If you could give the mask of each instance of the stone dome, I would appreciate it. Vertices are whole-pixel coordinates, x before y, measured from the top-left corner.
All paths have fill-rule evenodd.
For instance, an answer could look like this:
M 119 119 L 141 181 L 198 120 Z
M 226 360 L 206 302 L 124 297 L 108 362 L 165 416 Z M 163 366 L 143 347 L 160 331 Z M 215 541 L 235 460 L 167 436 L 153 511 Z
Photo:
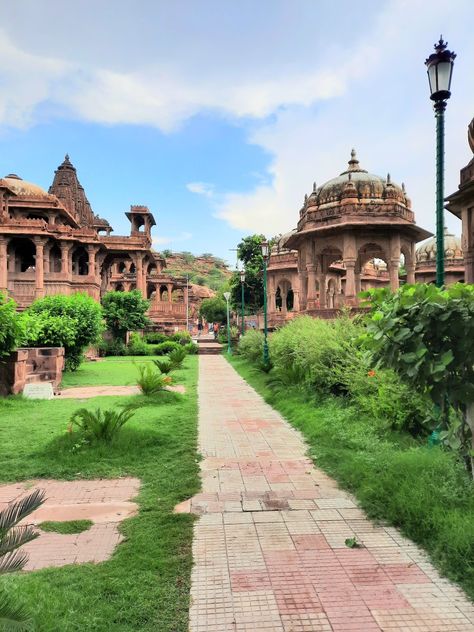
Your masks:
M 285 246 L 286 242 L 296 231 L 297 230 L 292 230 L 280 236 L 278 240 L 275 243 L 272 248 L 272 253 L 278 253 L 283 251 L 287 251 L 291 250 Z
M 445 226 L 444 233 L 444 238 L 445 260 L 463 260 L 462 243 L 460 238 L 449 232 Z M 420 264 L 425 262 L 434 264 L 436 260 L 437 247 L 436 242 L 436 236 L 433 236 L 418 246 L 416 250 L 416 263 Z
M 409 208 L 410 202 L 406 195 L 404 185 L 400 186 L 392 182 L 389 174 L 384 178 L 370 173 L 366 170 L 361 168 L 354 149 L 351 150 L 351 158 L 348 163 L 348 168 L 338 176 L 328 181 L 319 187 L 313 186 L 313 191 L 305 203 L 309 206 L 339 201 L 344 198 L 373 199 L 377 200 L 391 198 L 399 201 Z
M 38 185 L 26 181 L 15 174 L 9 174 L 0 180 L 0 184 L 7 187 L 19 197 L 27 199 L 46 200 L 50 202 L 56 200 L 55 196 L 51 195 Z

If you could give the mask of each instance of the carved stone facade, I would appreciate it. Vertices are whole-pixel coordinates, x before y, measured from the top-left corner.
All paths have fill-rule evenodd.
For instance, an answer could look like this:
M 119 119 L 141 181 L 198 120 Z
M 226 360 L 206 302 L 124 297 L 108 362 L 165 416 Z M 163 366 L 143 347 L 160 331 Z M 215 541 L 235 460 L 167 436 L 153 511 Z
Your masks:
M 329 316 L 338 308 L 345 306 L 358 307 L 357 295 L 361 290 L 387 284 L 394 290 L 398 289 L 400 261 L 403 254 L 407 282 L 415 283 L 415 244 L 432 234 L 417 226 L 404 185 L 400 187 L 391 181 L 390 175 L 385 179 L 369 173 L 361 168 L 353 149 L 348 169 L 319 188 L 314 184 L 311 194 L 305 196 L 304 204 L 299 213 L 300 218 L 296 229 L 282 238 L 272 253 L 268 268 L 270 323 L 276 324 L 296 313 L 305 313 L 317 316 Z
M 446 208 L 455 215 L 462 220 L 462 249 L 464 254 L 465 276 L 465 282 L 470 284 L 474 283 L 474 156 L 469 163 L 460 171 L 460 183 L 457 191 L 446 198 L 447 202 Z M 474 153 L 474 118 L 468 126 L 468 142 L 472 152 Z
M 72 293 L 78 291 L 85 291 L 98 301 L 106 291 L 138 289 L 144 297 L 151 299 L 149 317 L 157 323 L 169 326 L 182 326 L 186 323 L 187 281 L 166 274 L 164 258 L 151 250 L 151 230 L 155 223 L 154 217 L 146 206 L 132 206 L 126 214 L 131 224 L 130 236 L 113 236 L 111 224 L 94 213 L 77 176 L 76 170 L 66 154 L 64 162 L 57 169 L 49 192 L 12 174 L 0 180 L 0 291 L 6 291 L 17 303 L 20 309 L 27 307 L 34 299 L 47 295 Z

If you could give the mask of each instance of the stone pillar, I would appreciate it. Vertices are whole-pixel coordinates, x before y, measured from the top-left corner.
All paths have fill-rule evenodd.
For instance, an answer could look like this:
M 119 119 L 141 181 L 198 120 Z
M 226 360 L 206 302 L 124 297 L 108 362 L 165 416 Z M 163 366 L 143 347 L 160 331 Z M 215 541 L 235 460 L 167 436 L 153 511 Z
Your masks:
M 299 292 L 298 290 L 293 290 L 293 312 L 299 312 L 300 309 Z
M 69 256 L 72 244 L 69 242 L 60 242 L 61 254 L 61 273 L 66 274 L 68 279 L 70 280 L 71 270 Z
M 326 283 L 326 275 L 324 272 L 320 271 L 319 276 L 319 284 L 320 300 L 319 298 L 320 308 L 325 309 L 327 306 Z
M 6 292 L 8 287 L 8 261 L 7 250 L 8 242 L 4 237 L 0 237 L 0 291 Z
M 474 284 L 474 250 L 469 250 L 464 254 L 465 270 L 465 283 Z
M 345 259 L 344 262 L 346 270 L 345 300 L 348 305 L 356 305 L 357 301 L 356 296 L 355 273 L 355 269 L 356 259 Z
M 307 309 L 315 309 L 316 305 L 316 273 L 314 264 L 307 264 L 306 268 L 307 270 L 308 285 L 307 294 Z
M 414 284 L 415 282 L 415 264 L 413 263 L 406 263 L 407 283 L 410 284 Z
M 359 271 L 357 272 L 355 272 L 355 290 L 357 296 L 361 291 L 361 272 Z
M 390 283 L 390 287 L 393 292 L 397 291 L 399 287 L 399 271 L 400 259 L 391 259 L 388 266 L 389 272 Z
M 270 291 L 268 297 L 269 295 L 268 309 L 269 313 L 275 313 L 276 311 L 276 295 L 274 291 Z
M 34 241 L 36 247 L 35 268 L 35 297 L 40 298 L 44 296 L 44 243 L 43 239 L 39 238 L 35 238 Z
M 136 287 L 141 293 L 143 298 L 146 296 L 146 290 L 143 286 L 143 259 L 142 255 L 137 255 L 135 264 L 136 268 Z
M 173 285 L 168 283 L 167 286 L 168 298 L 168 302 L 171 303 L 172 303 L 172 299 Z
M 285 318 L 287 314 L 287 292 L 286 288 L 282 290 L 281 291 L 282 310 L 282 314 Z

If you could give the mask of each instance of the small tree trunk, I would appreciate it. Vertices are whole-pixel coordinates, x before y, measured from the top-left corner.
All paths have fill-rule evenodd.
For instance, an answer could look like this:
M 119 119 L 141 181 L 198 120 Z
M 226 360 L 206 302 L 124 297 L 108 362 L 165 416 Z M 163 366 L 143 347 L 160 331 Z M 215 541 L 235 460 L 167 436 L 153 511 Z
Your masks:
M 474 480 L 474 402 L 471 402 L 466 405 L 466 421 L 470 429 L 471 433 L 471 453 L 470 457 L 471 469 L 471 473 Z

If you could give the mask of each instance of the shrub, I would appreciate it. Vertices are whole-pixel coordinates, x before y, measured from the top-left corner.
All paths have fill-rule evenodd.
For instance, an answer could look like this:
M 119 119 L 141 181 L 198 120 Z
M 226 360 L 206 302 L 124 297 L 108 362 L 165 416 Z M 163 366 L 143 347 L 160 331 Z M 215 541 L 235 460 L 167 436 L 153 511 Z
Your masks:
M 194 355 L 198 354 L 198 345 L 193 342 L 188 342 L 184 347 L 189 355 Z
M 0 292 L 0 358 L 8 355 L 21 343 L 23 336 L 23 329 L 21 321 L 16 311 L 16 303 L 4 294 Z
M 100 305 L 89 295 L 81 293 L 70 295 L 58 295 L 45 297 L 34 301 L 22 316 L 23 323 L 25 327 L 25 343 L 31 346 L 63 346 L 65 350 L 66 370 L 76 370 L 82 361 L 84 349 L 97 342 L 103 329 L 102 322 L 102 311 Z
M 262 360 L 263 356 L 264 336 L 263 332 L 251 329 L 249 330 L 240 338 L 237 351 L 249 361 L 255 364 Z
M 184 361 L 187 355 L 187 350 L 181 346 L 169 352 L 168 357 L 170 362 L 173 370 L 181 368 Z
M 153 360 L 154 365 L 157 367 L 162 374 L 169 374 L 173 368 L 169 358 L 170 357 L 166 356 L 165 357 L 158 359 Z
M 154 355 L 166 355 L 175 349 L 180 349 L 180 344 L 172 341 L 166 341 L 156 345 L 152 348 Z
M 159 344 L 168 340 L 168 336 L 165 334 L 161 332 L 149 332 L 144 335 L 144 337 L 145 341 L 149 344 Z
M 97 348 L 100 356 L 123 356 L 127 355 L 127 348 L 125 344 L 122 340 L 116 339 L 108 342 L 104 340 L 100 342 Z
M 149 301 L 145 300 L 137 289 L 129 292 L 109 292 L 103 297 L 102 301 L 104 316 L 108 330 L 112 333 L 114 337 L 124 340 L 127 332 L 142 329 L 147 326 L 150 322 L 145 314 L 149 307 Z
M 130 340 L 127 349 L 129 355 L 133 355 L 140 356 L 150 355 L 151 351 L 149 347 L 144 340 L 142 336 L 138 333 L 132 333 L 130 336 Z
M 178 343 L 182 345 L 186 345 L 187 344 L 191 341 L 191 337 L 190 333 L 184 330 L 183 331 L 179 331 L 171 335 L 168 339 Z
M 104 410 L 98 409 L 92 411 L 82 408 L 74 412 L 70 419 L 69 430 L 76 426 L 82 434 L 86 442 L 98 442 L 111 443 L 119 433 L 122 428 L 133 416 L 137 407 L 136 403 L 131 405 L 123 406 L 121 410 L 111 409 Z
M 149 364 L 145 365 L 141 365 L 138 367 L 139 373 L 139 377 L 137 381 L 137 384 L 144 395 L 149 396 L 155 395 L 164 390 L 169 385 L 172 383 L 172 378 L 157 371 Z

